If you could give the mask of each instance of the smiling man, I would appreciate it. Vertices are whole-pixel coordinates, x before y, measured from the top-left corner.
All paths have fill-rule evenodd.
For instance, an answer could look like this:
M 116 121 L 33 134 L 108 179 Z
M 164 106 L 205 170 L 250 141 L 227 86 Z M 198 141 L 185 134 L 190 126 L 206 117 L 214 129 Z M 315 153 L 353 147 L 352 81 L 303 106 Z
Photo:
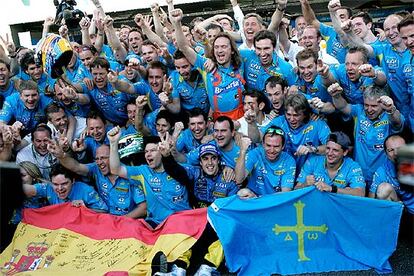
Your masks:
M 297 180 L 297 184 L 295 189 L 314 185 L 319 190 L 323 192 L 327 192 L 353 195 L 360 196 L 365 196 L 365 183 L 361 167 L 350 158 L 345 156 L 348 154 L 351 143 L 349 137 L 342 132 L 334 132 L 330 134 L 327 142 L 325 156 L 316 156 L 311 158 L 305 163 Z
M 74 177 L 72 173 L 60 165 L 56 165 L 51 172 L 51 184 L 39 183 L 33 185 L 27 184 L 23 184 L 23 191 L 27 197 L 34 197 L 34 196 L 46 198 L 50 205 L 63 203 L 66 202 L 71 202 L 75 206 L 85 206 L 97 212 L 107 212 L 108 208 L 104 202 L 92 187 L 82 182 L 74 181 Z
M 145 216 L 146 212 L 146 206 L 145 199 L 137 181 L 120 178 L 110 172 L 109 157 L 109 145 L 101 145 L 96 151 L 95 162 L 87 164 L 80 163 L 62 150 L 59 146 L 52 142 L 49 149 L 59 160 L 64 167 L 82 176 L 88 177 L 96 186 L 99 195 L 107 207 L 109 212 L 114 215 L 136 218 Z
M 325 144 L 330 133 L 330 129 L 325 121 L 321 120 L 310 120 L 311 108 L 307 100 L 303 94 L 297 93 L 299 94 L 292 94 L 286 97 L 284 107 L 285 105 L 285 114 L 275 118 L 267 125 L 260 129 L 262 134 L 266 133 L 267 128 L 273 126 L 279 126 L 286 134 L 286 151 L 295 158 L 297 167 L 300 169 L 308 157 L 314 154 L 323 154 L 325 150 Z
M 183 153 L 187 153 L 201 145 L 201 140 L 206 136 L 208 132 L 207 125 L 207 117 L 200 108 L 195 108 L 190 110 L 188 114 L 189 118 L 188 129 L 183 130 L 180 134 L 177 139 L 176 146 L 177 151 Z
M 49 152 L 47 147 L 51 140 L 52 130 L 45 124 L 41 123 L 35 127 L 31 134 L 32 143 L 28 145 L 19 151 L 16 157 L 16 163 L 18 164 L 24 161 L 29 161 L 35 164 L 40 170 L 44 179 L 50 179 L 49 174 L 52 167 L 57 161 L 55 157 Z
M 0 108 L 1 110 L 5 98 L 13 94 L 14 93 L 18 93 L 18 91 L 15 86 L 15 83 L 13 79 L 10 79 L 11 74 L 10 69 L 10 65 L 4 60 L 0 59 L 0 96 L 4 98 L 2 100 L 0 103 Z
M 234 124 L 232 120 L 228 117 L 224 116 L 219 116 L 214 124 L 214 130 L 213 134 L 214 140 L 209 143 L 216 145 L 220 153 L 222 164 L 228 167 L 233 168 L 235 167 L 237 158 L 239 155 L 240 148 L 235 142 L 234 138 L 235 132 Z M 199 147 L 194 149 L 185 155 L 185 160 L 176 160 L 182 162 L 186 162 L 192 165 L 199 165 Z
M 283 151 L 286 140 L 285 133 L 281 128 L 272 126 L 267 129 L 263 137 L 262 145 L 252 150 L 246 154 L 251 143 L 249 138 L 242 138 L 240 150 L 240 154 L 237 160 L 235 171 L 236 177 L 236 182 L 241 185 L 247 177 L 247 187 L 257 196 L 266 194 L 270 194 L 278 192 L 285 192 L 293 189 L 296 169 L 296 164 L 294 159 L 287 153 Z
M 402 21 L 402 17 L 396 14 L 391 14 L 384 19 L 383 28 L 387 40 L 380 44 L 369 44 L 365 43 L 361 40 L 357 40 L 355 41 L 358 45 L 366 48 L 368 52 L 368 56 L 377 58 L 380 62 L 380 64 L 388 81 L 387 83 L 391 89 L 392 94 L 391 94 L 396 106 L 407 120 L 409 118 L 410 108 L 410 93 L 406 93 L 408 86 L 404 76 L 406 71 L 404 69 L 410 66 L 410 60 L 412 56 L 407 46 L 405 45 L 398 29 L 398 24 Z
M 254 37 L 254 44 L 255 50 L 241 50 L 240 53 L 244 62 L 244 76 L 246 80 L 247 86 L 250 89 L 254 89 L 258 91 L 264 91 L 265 87 L 265 83 L 268 78 L 272 76 L 278 76 L 286 80 L 288 85 L 292 85 L 296 82 L 296 77 L 294 73 L 293 68 L 290 64 L 278 56 L 275 51 L 276 45 L 276 37 L 274 33 L 266 30 L 263 30 L 256 33 Z
M 38 86 L 38 90 L 40 94 L 49 94 L 49 89 L 51 90 L 55 82 L 51 77 L 44 72 L 41 62 L 34 54 L 30 52 L 23 56 L 21 63 L 21 68 L 32 80 L 36 82 Z
M 370 188 L 368 197 L 397 202 L 403 202 L 407 209 L 411 214 L 414 214 L 414 193 L 408 189 L 409 186 L 401 185 L 398 179 L 397 166 L 397 153 L 400 148 L 406 145 L 405 139 L 396 134 L 387 137 L 384 143 L 384 147 L 387 157 L 386 162 L 379 167 L 375 173 L 373 179 L 373 183 Z
M 136 166 L 126 166 L 120 163 L 118 148 L 118 143 L 121 133 L 119 127 L 115 127 L 108 132 L 108 137 L 110 141 L 110 167 L 111 173 L 123 179 L 131 179 L 139 181 L 143 191 L 144 191 L 147 204 L 147 211 L 146 220 L 154 227 L 159 224 L 170 215 L 179 211 L 190 209 L 188 201 L 188 193 L 186 188 L 166 173 L 163 165 L 162 158 L 158 145 L 160 141 L 159 137 L 148 137 L 144 140 L 145 148 L 145 155 L 146 165 Z
M 104 57 L 96 57 L 90 65 L 94 85 L 93 89 L 90 90 L 83 84 L 72 83 L 72 85 L 79 93 L 73 93 L 69 99 L 81 104 L 88 104 L 91 99 L 98 109 L 105 117 L 105 119 L 115 124 L 124 125 L 128 119 L 126 109 L 128 103 L 133 96 L 127 93 L 133 94 L 135 92 L 120 88 L 115 85 L 118 79 L 118 75 L 114 72 L 110 70 L 110 64 Z M 108 76 L 112 76 L 111 83 L 108 79 Z
M 6 123 L 6 124 L 13 120 L 20 121 L 24 127 L 24 134 L 30 133 L 39 122 L 46 122 L 45 108 L 53 101 L 51 99 L 43 95 L 39 95 L 37 84 L 33 80 L 22 81 L 19 86 L 20 93 L 15 93 L 6 98 L 3 108 L 0 112 L 0 122 Z
M 334 77 L 344 90 L 344 95 L 347 101 L 352 104 L 363 104 L 363 91 L 369 86 L 375 84 L 383 87 L 386 83 L 387 79 L 383 71 L 380 67 L 376 66 L 375 67 L 368 63 L 368 55 L 367 51 L 364 47 L 356 46 L 351 48 L 350 47 L 346 56 L 346 62 L 337 66 L 332 67 L 331 71 Z
M 371 184 L 373 175 L 377 168 L 386 161 L 386 155 L 384 151 L 384 141 L 387 136 L 402 131 L 404 124 L 404 118 L 396 108 L 392 99 L 387 95 L 384 89 L 377 86 L 369 86 L 365 91 L 363 97 L 364 103 L 352 105 L 347 103 L 342 95 L 343 91 L 342 87 L 337 82 L 328 87 L 328 91 L 332 97 L 335 107 L 344 114 L 352 116 L 355 122 L 354 132 L 355 134 L 355 141 L 354 158 L 360 165 L 363 170 L 365 179 L 368 186 Z
M 173 87 L 172 96 L 173 101 L 176 100 L 179 102 L 180 108 L 183 111 L 189 111 L 194 108 L 201 108 L 204 114 L 208 114 L 210 108 L 210 104 L 208 100 L 208 97 L 205 84 L 200 73 L 197 70 L 193 69 L 191 64 L 188 60 L 180 50 L 176 50 L 173 56 L 176 70 L 171 73 L 171 83 Z
M 244 67 L 239 54 L 237 47 L 231 37 L 225 33 L 219 33 L 212 43 L 212 48 L 210 54 L 211 58 L 216 65 L 216 69 L 212 72 L 206 68 L 205 64 L 207 60 L 204 56 L 198 55 L 188 43 L 182 30 L 181 23 L 183 16 L 182 10 L 178 9 L 174 9 L 170 14 L 170 19 L 176 31 L 177 44 L 179 48 L 184 54 L 188 61 L 200 72 L 207 91 L 209 101 L 211 105 L 209 114 L 215 119 L 222 115 L 227 116 L 234 120 L 240 119 L 243 115 L 243 92 L 245 89 L 243 75 Z

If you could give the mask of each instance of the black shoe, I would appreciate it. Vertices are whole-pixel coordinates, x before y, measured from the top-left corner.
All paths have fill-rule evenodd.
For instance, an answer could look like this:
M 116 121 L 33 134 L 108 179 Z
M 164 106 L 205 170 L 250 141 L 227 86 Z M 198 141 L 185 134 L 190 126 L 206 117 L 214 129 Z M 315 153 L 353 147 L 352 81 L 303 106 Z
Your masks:
M 152 258 L 151 267 L 152 275 L 153 275 L 158 272 L 165 273 L 169 272 L 168 271 L 168 264 L 166 255 L 161 251 L 158 251 L 155 255 L 153 259 Z

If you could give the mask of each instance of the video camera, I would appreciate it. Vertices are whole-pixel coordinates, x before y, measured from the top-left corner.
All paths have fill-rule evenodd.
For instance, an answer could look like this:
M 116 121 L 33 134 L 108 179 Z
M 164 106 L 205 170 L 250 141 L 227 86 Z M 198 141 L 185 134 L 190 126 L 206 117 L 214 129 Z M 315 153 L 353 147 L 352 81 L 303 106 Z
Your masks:
M 56 5 L 56 9 L 55 24 L 58 25 L 65 25 L 70 29 L 78 28 L 80 20 L 85 16 L 83 12 L 78 9 L 74 9 L 77 4 L 75 0 L 62 0 L 59 4 L 59 0 L 53 0 L 55 7 Z

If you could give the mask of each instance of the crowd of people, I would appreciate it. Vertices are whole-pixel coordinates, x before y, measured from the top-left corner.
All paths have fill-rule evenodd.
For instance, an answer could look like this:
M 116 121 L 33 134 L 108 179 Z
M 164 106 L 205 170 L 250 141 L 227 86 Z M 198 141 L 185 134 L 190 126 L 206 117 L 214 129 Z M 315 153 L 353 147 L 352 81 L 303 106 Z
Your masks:
M 414 16 L 406 11 L 388 15 L 379 29 L 373 34 L 373 20 L 368 13 L 355 11 L 342 5 L 339 0 L 330 0 L 328 7 L 332 25 L 318 20 L 308 0 L 300 0 L 302 15 L 295 18 L 293 24 L 284 15 L 288 0 L 279 0 L 270 22 L 265 22 L 258 13 L 244 14 L 236 0 L 230 0 L 235 15 L 219 14 L 209 18 L 196 18 L 184 25 L 182 10 L 174 8 L 173 0 L 167 0 L 168 11 L 164 11 L 158 4 L 151 5 L 151 15 L 136 14 L 134 20 L 137 25 L 115 28 L 113 19 L 106 14 L 98 0 L 90 0 L 97 7 L 92 18 L 85 16 L 80 21 L 81 41 L 72 41 L 64 19 L 58 35 L 70 42 L 73 54 L 63 76 L 53 80 L 43 69 L 42 59 L 31 49 L 16 46 L 10 41 L 4 39 L 0 54 L 0 160 L 16 162 L 20 166 L 24 191 L 27 197 L 22 208 L 34 208 L 66 202 L 119 216 L 144 219 L 154 228 L 174 212 L 208 206 L 217 199 L 233 195 L 246 199 L 313 186 L 322 192 L 343 194 L 402 202 L 410 214 L 414 212 L 414 195 L 399 185 L 396 170 L 396 153 L 399 148 L 412 140 L 414 127 Z M 198 275 L 214 274 L 224 257 L 217 246 L 213 259 L 206 258 Z M 184 275 L 189 259 L 185 256 L 172 266 L 177 275 Z M 55 19 L 47 18 L 43 25 L 43 37 L 47 37 Z M 21 219 L 21 210 L 16 210 L 11 222 L 17 224 Z

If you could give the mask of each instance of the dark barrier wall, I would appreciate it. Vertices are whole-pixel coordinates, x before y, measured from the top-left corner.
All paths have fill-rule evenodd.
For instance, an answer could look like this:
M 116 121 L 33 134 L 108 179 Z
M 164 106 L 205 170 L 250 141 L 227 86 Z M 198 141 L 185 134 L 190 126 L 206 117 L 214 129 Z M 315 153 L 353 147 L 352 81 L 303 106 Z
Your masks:
M 15 226 L 8 223 L 13 213 L 14 209 L 18 208 L 22 203 L 24 198 L 19 167 L 14 163 L 0 162 L 0 252 L 4 250 L 11 241 L 14 233 Z

